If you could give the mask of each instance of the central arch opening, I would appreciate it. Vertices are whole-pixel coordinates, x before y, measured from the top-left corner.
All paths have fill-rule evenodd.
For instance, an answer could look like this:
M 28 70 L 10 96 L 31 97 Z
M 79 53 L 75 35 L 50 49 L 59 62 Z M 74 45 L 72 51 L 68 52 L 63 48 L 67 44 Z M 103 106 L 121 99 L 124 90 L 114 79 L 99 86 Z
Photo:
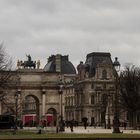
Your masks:
M 39 100 L 36 96 L 32 95 L 27 95 L 25 98 L 24 102 L 23 111 L 23 125 L 26 126 L 31 127 L 36 126 L 39 122 Z

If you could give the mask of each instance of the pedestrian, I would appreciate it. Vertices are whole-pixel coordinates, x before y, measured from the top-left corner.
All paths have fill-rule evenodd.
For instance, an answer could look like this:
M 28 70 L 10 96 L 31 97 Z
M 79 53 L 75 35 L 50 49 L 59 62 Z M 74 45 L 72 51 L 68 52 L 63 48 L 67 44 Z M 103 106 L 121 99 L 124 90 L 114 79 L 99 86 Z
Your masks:
M 70 129 L 72 133 L 73 131 L 73 126 L 74 120 L 71 120 L 69 126 L 70 124 Z
M 87 122 L 85 120 L 84 125 L 85 130 L 87 127 Z
M 40 125 L 38 126 L 38 130 L 37 134 L 41 134 L 42 132 L 42 126 Z
M 15 135 L 17 130 L 17 127 L 15 123 L 11 128 L 13 135 Z
M 69 125 L 69 121 L 67 119 L 65 122 L 67 129 Z
M 94 125 L 94 128 L 96 128 L 96 123 L 92 124 Z
M 87 128 L 87 120 L 89 120 L 85 117 L 81 119 L 83 120 L 82 121 L 85 129 Z
M 124 121 L 124 130 L 126 130 L 127 123 L 128 122 Z
M 23 122 L 21 121 L 20 120 L 19 125 L 20 129 L 23 129 Z

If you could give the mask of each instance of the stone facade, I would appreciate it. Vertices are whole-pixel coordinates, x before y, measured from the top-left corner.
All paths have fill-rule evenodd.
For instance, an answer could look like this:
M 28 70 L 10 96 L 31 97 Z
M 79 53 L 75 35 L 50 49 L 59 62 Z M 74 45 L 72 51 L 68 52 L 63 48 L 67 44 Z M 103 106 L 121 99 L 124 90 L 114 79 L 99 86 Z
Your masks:
M 114 105 L 113 107 L 114 98 L 115 86 L 114 81 L 115 81 L 113 64 L 109 53 L 92 53 L 87 55 L 87 58 L 85 63 L 81 62 L 80 63 L 77 67 L 78 72 L 77 79 L 73 84 L 67 86 L 66 91 L 65 97 L 66 103 L 65 108 L 66 116 L 66 120 L 74 119 L 81 123 L 82 119 L 83 118 L 87 118 L 89 126 L 90 125 L 105 126 L 109 127 L 109 125 L 112 125 L 113 121 L 113 111 Z
M 0 107 L 0 114 L 8 114 L 17 115 L 16 117 L 21 120 L 22 120 L 24 124 L 28 121 L 35 121 L 39 122 L 41 120 L 49 120 L 52 125 L 56 125 L 56 123 L 58 116 L 62 115 L 60 110 L 64 111 L 62 112 L 64 115 L 65 109 L 64 104 L 64 100 L 63 98 L 61 102 L 59 90 L 60 90 L 59 84 L 60 80 L 65 81 L 71 81 L 75 78 L 76 72 L 74 75 L 73 73 L 65 74 L 65 70 L 62 74 L 61 72 L 61 68 L 60 66 L 56 66 L 54 70 L 55 71 L 49 71 L 49 68 L 47 72 L 45 69 L 40 69 L 24 68 L 20 67 L 15 71 L 11 71 L 13 74 L 15 78 L 13 79 L 15 79 L 8 89 L 7 89 L 5 98 L 5 102 L 4 104 L 2 103 Z M 68 55 L 65 60 L 65 64 L 70 63 L 68 60 Z M 60 65 L 60 61 L 59 63 L 55 63 L 55 64 Z M 58 55 L 60 56 L 59 58 L 64 56 Z M 57 56 L 56 59 L 58 58 Z
M 59 118 L 59 116 L 63 116 L 63 119 L 69 121 L 73 119 L 81 123 L 83 118 L 87 118 L 89 125 L 93 125 L 109 127 L 113 122 L 113 112 L 114 107 L 113 103 L 114 101 L 115 85 L 115 81 L 113 64 L 111 58 L 110 53 L 91 53 L 87 55 L 85 63 L 81 62 L 77 67 L 78 74 L 76 74 L 76 70 L 72 64 L 68 59 L 68 56 L 54 55 L 48 58 L 48 62 L 43 69 L 35 69 L 23 68 L 19 66 L 17 70 L 12 72 L 16 77 L 13 85 L 7 90 L 6 103 L 0 105 L 0 114 L 4 114 L 9 113 L 15 115 L 17 109 L 17 118 L 23 120 L 24 125 L 28 121 L 35 121 L 46 120 L 52 124 L 52 125 L 56 125 L 56 123 Z M 64 85 L 63 86 L 62 92 L 60 92 L 60 81 L 62 81 Z M 17 98 L 15 99 L 15 94 L 18 94 Z M 125 119 L 122 114 L 123 121 Z

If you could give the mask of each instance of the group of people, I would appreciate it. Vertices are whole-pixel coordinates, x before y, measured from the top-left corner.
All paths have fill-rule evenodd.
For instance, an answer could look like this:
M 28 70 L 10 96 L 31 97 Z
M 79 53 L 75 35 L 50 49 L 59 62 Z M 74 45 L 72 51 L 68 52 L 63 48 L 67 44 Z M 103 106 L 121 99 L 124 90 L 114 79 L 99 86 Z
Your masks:
M 75 127 L 79 126 L 79 125 L 78 121 L 77 121 L 73 119 L 69 121 L 65 121 L 65 122 L 66 123 L 62 124 L 68 128 L 69 126 L 72 133 L 73 131 L 73 127 Z M 83 120 L 85 121 L 82 121 L 84 128 L 86 129 L 88 125 L 87 120 Z
M 77 121 L 73 119 L 69 121 L 65 121 L 66 127 L 68 128 L 69 126 L 72 133 L 73 131 L 73 127 L 79 126 L 78 125 L 78 121 Z

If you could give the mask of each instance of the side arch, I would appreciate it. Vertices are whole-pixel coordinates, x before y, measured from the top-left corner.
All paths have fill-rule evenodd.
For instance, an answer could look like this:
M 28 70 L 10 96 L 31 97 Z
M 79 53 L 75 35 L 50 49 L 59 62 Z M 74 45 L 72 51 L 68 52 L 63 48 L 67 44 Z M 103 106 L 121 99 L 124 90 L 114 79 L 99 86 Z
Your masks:
M 57 120 L 57 112 L 55 108 L 49 108 L 47 111 L 46 115 L 47 117 L 47 125 L 50 126 L 51 125 L 56 126 Z

